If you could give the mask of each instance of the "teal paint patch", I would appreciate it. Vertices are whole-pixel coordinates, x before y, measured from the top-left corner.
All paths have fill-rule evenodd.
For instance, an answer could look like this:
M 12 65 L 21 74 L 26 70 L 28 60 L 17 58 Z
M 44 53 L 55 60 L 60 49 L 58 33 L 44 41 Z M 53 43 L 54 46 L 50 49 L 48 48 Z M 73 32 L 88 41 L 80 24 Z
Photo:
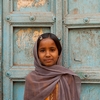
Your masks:
M 82 91 L 81 96 L 81 100 L 100 100 L 100 84 L 99 83 L 95 84 L 91 83 L 92 84 L 84 83 L 86 84 L 82 84 L 82 89 L 81 93 Z
M 24 100 L 24 82 L 14 82 L 13 85 L 13 100 Z

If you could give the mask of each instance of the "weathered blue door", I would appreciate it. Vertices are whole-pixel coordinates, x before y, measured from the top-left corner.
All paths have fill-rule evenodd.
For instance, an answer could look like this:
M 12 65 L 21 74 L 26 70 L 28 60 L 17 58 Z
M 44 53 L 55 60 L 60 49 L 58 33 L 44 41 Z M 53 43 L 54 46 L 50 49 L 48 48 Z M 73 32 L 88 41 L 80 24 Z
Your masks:
M 69 66 L 69 68 L 73 70 L 81 77 L 82 81 L 82 85 L 81 100 L 100 100 L 100 5 L 100 0 L 63 0 L 63 15 L 64 25 L 63 27 L 64 29 L 62 34 L 63 38 L 63 46 L 64 50 L 63 57 L 63 63 L 65 66 Z
M 34 60 L 33 56 L 32 51 L 34 44 L 34 43 L 39 35 L 45 32 L 51 32 L 57 35 L 61 40 L 63 49 L 62 64 L 76 72 L 80 77 L 82 80 L 82 87 L 81 100 L 100 100 L 100 76 L 100 41 L 100 24 L 99 26 L 100 20 L 100 13 L 99 15 L 100 9 L 100 1 L 98 0 L 3 0 L 3 100 L 23 100 L 24 89 L 25 77 L 30 71 L 34 70 L 34 66 L 33 62 Z
M 3 69 L 4 67 L 3 74 L 3 100 L 23 100 L 24 89 L 24 85 L 25 81 L 24 79 L 27 74 L 31 71 L 34 70 L 33 59 L 34 61 L 33 54 L 33 49 L 34 43 L 39 35 L 45 32 L 50 32 L 55 33 L 60 39 L 62 35 L 62 12 L 62 1 L 60 0 L 54 1 L 56 0 L 3 0 L 3 19 L 4 23 L 3 30 Z

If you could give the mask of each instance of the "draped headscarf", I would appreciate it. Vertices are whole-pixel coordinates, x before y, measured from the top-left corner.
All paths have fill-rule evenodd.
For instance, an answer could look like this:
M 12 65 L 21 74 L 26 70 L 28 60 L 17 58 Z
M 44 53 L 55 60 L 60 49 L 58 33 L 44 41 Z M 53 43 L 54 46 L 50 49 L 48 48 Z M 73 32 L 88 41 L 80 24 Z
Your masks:
M 58 99 L 56 100 L 80 100 L 80 89 L 81 83 L 80 79 L 75 73 L 68 69 L 62 66 L 61 66 L 60 62 L 61 58 L 61 54 L 57 62 L 57 64 L 50 67 L 48 67 L 41 65 L 41 63 L 38 57 L 37 50 L 37 41 L 34 46 L 33 52 L 34 56 L 34 62 L 35 70 L 30 73 L 27 75 L 25 85 L 24 100 L 44 100 L 51 94 L 54 89 L 57 83 L 59 88 L 58 95 Z

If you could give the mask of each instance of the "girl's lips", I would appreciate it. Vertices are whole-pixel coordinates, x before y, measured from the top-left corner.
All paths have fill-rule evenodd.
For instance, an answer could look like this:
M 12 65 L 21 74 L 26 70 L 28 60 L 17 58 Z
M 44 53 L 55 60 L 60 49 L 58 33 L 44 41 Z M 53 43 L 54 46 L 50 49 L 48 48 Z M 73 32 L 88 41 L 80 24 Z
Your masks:
M 43 61 L 50 62 L 53 60 L 51 59 L 46 59 Z

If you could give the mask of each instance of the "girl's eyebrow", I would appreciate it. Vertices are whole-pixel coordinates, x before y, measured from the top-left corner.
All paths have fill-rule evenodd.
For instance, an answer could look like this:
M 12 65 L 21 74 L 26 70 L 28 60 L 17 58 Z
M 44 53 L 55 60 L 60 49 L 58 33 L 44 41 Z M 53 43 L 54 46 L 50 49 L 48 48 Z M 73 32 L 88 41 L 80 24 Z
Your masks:
M 39 50 L 43 49 L 47 49 L 44 47 L 40 47 Z M 57 47 L 50 47 L 50 49 L 55 49 Z
M 41 50 L 41 48 L 45 49 L 45 47 L 40 47 Z M 55 47 L 48 47 L 51 48 L 57 48 Z
M 41 47 L 38 49 L 45 49 L 45 47 Z
M 55 47 L 49 47 L 52 48 L 57 48 Z

